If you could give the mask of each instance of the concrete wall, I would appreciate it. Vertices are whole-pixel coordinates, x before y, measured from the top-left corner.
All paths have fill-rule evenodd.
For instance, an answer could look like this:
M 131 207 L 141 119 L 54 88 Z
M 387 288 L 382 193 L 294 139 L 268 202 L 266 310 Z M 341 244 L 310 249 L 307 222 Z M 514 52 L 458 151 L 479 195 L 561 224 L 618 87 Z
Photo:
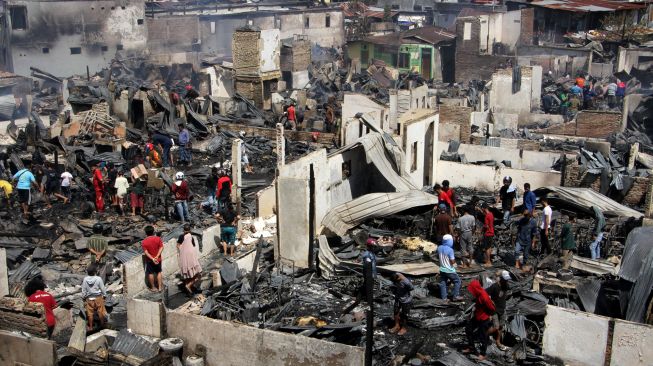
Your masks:
M 368 115 L 376 123 L 375 127 L 380 128 L 387 132 L 391 132 L 389 122 L 389 107 L 379 103 L 362 94 L 346 93 L 344 96 L 342 106 L 342 121 L 344 121 L 341 128 L 341 142 L 343 146 L 354 142 L 363 135 L 367 133 L 366 128 L 363 128 L 363 134 L 360 133 L 360 126 L 361 122 L 354 118 L 356 114 L 361 113 Z
M 274 184 L 257 192 L 257 217 L 268 217 L 276 212 L 276 188 Z
M 166 335 L 164 334 L 165 318 L 165 309 L 163 303 L 140 299 L 131 298 L 127 300 L 127 327 L 136 334 L 149 336 L 157 338 L 162 338 Z
M 557 307 L 548 305 L 547 310 L 543 343 L 543 354 L 551 357 L 560 359 L 569 364 L 581 366 L 590 366 L 603 365 L 608 341 L 609 318 L 602 317 L 587 313 Z M 619 365 L 629 365 L 627 362 Z
M 512 113 L 520 115 L 520 120 L 526 119 L 531 112 L 539 107 L 541 94 L 542 70 L 542 66 L 533 66 L 531 67 L 521 67 L 521 89 L 516 93 L 512 93 L 512 85 L 513 81 L 512 74 L 512 68 L 499 70 L 492 75 L 492 84 L 489 95 L 489 106 L 492 111 L 498 113 Z
M 134 297 L 147 289 L 143 260 L 141 255 L 124 264 L 124 289 L 128 297 Z M 178 272 L 179 268 L 176 244 L 177 246 L 177 238 L 173 238 L 164 243 L 164 249 L 162 253 L 162 271 L 164 278 Z M 220 225 L 215 225 L 204 230 L 201 238 L 196 237 L 196 241 L 201 242 L 201 246 L 202 250 L 200 252 L 200 244 L 195 247 L 199 257 L 204 257 L 217 248 L 215 236 L 220 234 Z
M 231 365 L 268 366 L 305 365 L 355 366 L 364 364 L 364 350 L 360 348 L 291 334 L 287 334 L 213 319 L 206 317 L 174 312 L 168 312 L 166 321 L 168 336 L 183 338 L 185 350 L 194 350 L 197 345 L 203 345 L 207 350 L 206 359 L 206 366 L 227 366 Z
M 278 29 L 261 30 L 261 43 L 259 60 L 260 66 L 260 72 L 271 72 L 280 70 L 280 33 Z
M 120 44 L 126 52 L 143 50 L 146 44 L 147 38 L 143 0 L 128 0 L 119 4 L 114 1 L 61 1 L 51 2 L 13 1 L 12 6 L 27 6 L 27 29 L 23 30 L 12 29 L 11 34 L 12 61 L 14 72 L 20 75 L 29 76 L 31 66 L 39 68 L 59 76 L 70 76 L 74 74 L 85 74 L 87 65 L 92 74 L 107 66 L 118 50 Z M 71 54 L 71 48 L 81 47 L 81 54 Z
M 403 168 L 407 178 L 417 187 L 434 184 L 434 179 L 437 167 L 436 158 L 436 154 L 440 154 L 434 147 L 438 134 L 439 115 L 435 111 L 424 109 L 419 109 L 403 115 L 400 121 L 401 129 L 401 136 L 395 137 L 400 139 L 400 145 L 404 151 Z
M 495 160 L 499 162 L 506 160 L 511 160 L 512 168 L 544 172 L 549 172 L 554 161 L 560 158 L 560 154 L 558 153 L 533 151 L 504 148 L 478 145 L 461 144 L 458 151 L 460 154 L 464 154 L 467 160 L 471 162 L 475 161 L 490 160 Z M 569 157 L 571 158 L 575 155 L 569 154 Z
M 8 277 L 8 273 L 6 255 L 6 251 L 4 248 L 0 248 L 0 298 L 9 295 Z
M 490 191 L 498 191 L 503 177 L 507 175 L 512 177 L 514 183 L 521 187 L 526 182 L 530 183 L 533 189 L 545 186 L 555 186 L 560 185 L 561 178 L 561 174 L 557 172 L 543 172 L 506 168 L 498 168 L 487 166 L 479 166 L 439 160 L 437 163 L 436 174 L 436 181 L 441 181 L 445 179 L 450 180 L 453 186 L 468 187 L 475 187 L 476 189 Z
M 642 366 L 646 365 L 650 365 L 653 359 L 653 349 L 651 346 L 653 343 L 653 327 L 649 325 L 629 322 L 615 319 L 615 323 L 612 342 L 611 365 L 626 365 L 633 366 L 638 365 Z
M 52 366 L 57 365 L 56 352 L 56 343 L 45 339 L 30 337 L 26 337 L 22 335 L 0 330 L 0 365 L 7 365 Z
M 519 115 L 512 113 L 492 113 L 492 121 L 490 121 L 490 112 L 471 112 L 471 124 L 481 127 L 481 131 L 485 131 L 486 124 L 490 123 L 490 132 L 492 136 L 500 136 L 500 130 L 507 129 L 517 131 L 518 125 Z
M 517 10 L 504 13 L 498 13 L 479 16 L 480 24 L 480 30 L 478 35 L 479 39 L 479 52 L 492 55 L 493 53 L 493 44 L 500 43 L 507 47 L 505 51 L 510 54 L 515 48 L 520 37 L 521 25 L 521 11 Z
M 617 71 L 625 71 L 629 74 L 633 67 L 640 69 L 646 69 L 640 66 L 640 57 L 642 57 L 642 66 L 650 66 L 653 55 L 653 51 L 644 48 L 628 49 L 621 47 L 619 47 L 619 51 L 617 65 Z
M 517 50 L 518 58 L 518 64 L 523 65 L 541 65 L 545 73 L 551 72 L 554 78 L 566 75 L 575 75 L 577 70 L 588 70 L 589 65 L 592 58 L 591 50 L 551 46 L 520 45 Z

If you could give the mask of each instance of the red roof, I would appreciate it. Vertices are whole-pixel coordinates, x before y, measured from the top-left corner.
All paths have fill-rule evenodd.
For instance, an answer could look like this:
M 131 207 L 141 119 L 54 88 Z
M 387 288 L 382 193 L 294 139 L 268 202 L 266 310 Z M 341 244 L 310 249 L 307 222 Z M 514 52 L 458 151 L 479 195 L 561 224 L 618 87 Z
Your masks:
M 535 0 L 530 3 L 531 5 L 566 11 L 581 12 L 608 12 L 620 10 L 628 10 L 643 9 L 647 5 L 640 3 L 622 2 L 618 1 L 604 0 Z

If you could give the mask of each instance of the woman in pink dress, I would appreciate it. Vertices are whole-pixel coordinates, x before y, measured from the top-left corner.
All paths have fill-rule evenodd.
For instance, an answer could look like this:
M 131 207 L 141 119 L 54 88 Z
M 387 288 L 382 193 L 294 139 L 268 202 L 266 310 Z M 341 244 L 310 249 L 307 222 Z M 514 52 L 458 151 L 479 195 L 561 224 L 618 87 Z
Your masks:
M 195 249 L 195 243 L 192 235 L 190 232 L 191 228 L 189 223 L 184 226 L 184 232 L 178 239 L 177 245 L 178 251 L 180 271 L 183 279 L 186 290 L 189 294 L 193 295 L 193 286 L 200 278 L 202 269 L 198 259 L 197 253 Z

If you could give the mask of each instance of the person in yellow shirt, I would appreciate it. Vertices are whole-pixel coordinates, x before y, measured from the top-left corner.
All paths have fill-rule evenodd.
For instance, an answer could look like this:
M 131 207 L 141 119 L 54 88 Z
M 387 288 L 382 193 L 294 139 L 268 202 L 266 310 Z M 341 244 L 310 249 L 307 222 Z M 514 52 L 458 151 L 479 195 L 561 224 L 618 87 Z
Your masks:
M 4 196 L 2 196 L 2 200 L 6 205 L 7 203 L 11 205 L 11 195 L 13 191 L 13 187 L 11 183 L 5 180 L 0 180 L 0 190 L 4 191 Z

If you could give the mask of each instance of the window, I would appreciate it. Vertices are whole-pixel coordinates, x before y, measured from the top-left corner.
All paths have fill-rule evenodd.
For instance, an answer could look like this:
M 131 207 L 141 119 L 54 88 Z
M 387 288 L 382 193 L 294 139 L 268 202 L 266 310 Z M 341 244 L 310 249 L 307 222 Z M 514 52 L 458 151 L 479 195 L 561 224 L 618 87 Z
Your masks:
M 137 24 L 139 25 L 143 25 L 144 21 L 143 19 L 137 19 Z
M 310 19 L 307 15 L 304 20 L 304 28 L 310 28 Z
M 471 22 L 465 22 L 464 25 L 464 31 L 463 40 L 471 40 L 471 26 L 472 26 Z
M 104 52 L 108 51 L 108 46 L 104 45 L 102 46 L 101 47 L 101 51 Z
M 344 180 L 351 176 L 351 160 L 350 160 L 343 162 L 341 165 L 342 175 L 342 179 Z
M 414 5 L 414 11 L 422 11 L 422 6 L 420 5 Z
M 211 34 L 215 34 L 216 28 L 216 23 L 212 21 L 211 23 L 210 21 L 210 32 Z
M 424 95 L 422 98 L 422 108 L 426 108 L 426 98 Z
M 417 170 L 417 141 L 412 144 L 411 153 L 411 170 L 410 168 L 411 173 Z
M 117 46 L 117 50 L 119 50 L 119 51 L 124 49 L 124 46 L 122 44 L 118 44 Z
M 391 7 L 392 10 L 399 10 L 399 5 L 397 4 L 392 4 Z
M 10 8 L 10 14 L 12 29 L 17 30 L 22 30 L 27 29 L 27 10 L 25 6 L 16 6 Z
M 399 53 L 398 62 L 398 68 L 408 68 L 410 63 L 410 55 L 409 53 L 405 53 L 401 52 L 403 53 Z
M 81 54 L 82 52 L 81 47 L 71 47 L 70 49 L 70 53 L 73 55 L 77 54 Z
M 329 28 L 331 24 L 330 14 L 326 14 L 325 19 L 325 27 Z
M 42 47 L 42 53 L 45 54 L 49 54 L 49 49 L 48 47 L 44 47 L 43 49 Z

